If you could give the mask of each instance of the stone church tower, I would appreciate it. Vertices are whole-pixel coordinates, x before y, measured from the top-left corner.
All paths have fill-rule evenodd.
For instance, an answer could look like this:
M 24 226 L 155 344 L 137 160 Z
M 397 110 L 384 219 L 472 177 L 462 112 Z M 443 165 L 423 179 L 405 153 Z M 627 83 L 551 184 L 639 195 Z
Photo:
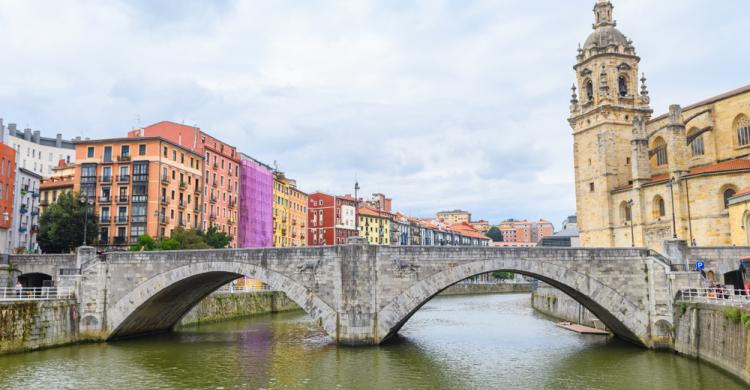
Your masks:
M 592 32 L 578 51 L 574 68 L 577 80 L 573 88 L 569 122 L 573 130 L 576 197 L 578 218 L 582 246 L 613 246 L 618 205 L 613 204 L 611 194 L 619 189 L 628 189 L 650 179 L 648 145 L 642 141 L 645 137 L 643 125 L 652 115 L 644 76 L 641 80 L 639 92 L 639 59 L 632 41 L 617 29 L 613 16 L 613 6 L 609 0 L 597 0 L 594 10 L 595 21 Z M 633 210 L 640 210 L 639 199 L 633 199 Z

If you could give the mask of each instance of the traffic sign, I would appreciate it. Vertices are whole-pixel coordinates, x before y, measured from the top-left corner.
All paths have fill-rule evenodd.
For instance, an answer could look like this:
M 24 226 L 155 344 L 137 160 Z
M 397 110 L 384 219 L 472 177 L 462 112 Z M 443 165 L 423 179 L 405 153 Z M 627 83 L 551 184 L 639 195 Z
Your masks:
M 696 270 L 698 270 L 699 271 L 704 269 L 705 267 L 705 262 L 703 261 L 697 261 L 696 264 Z

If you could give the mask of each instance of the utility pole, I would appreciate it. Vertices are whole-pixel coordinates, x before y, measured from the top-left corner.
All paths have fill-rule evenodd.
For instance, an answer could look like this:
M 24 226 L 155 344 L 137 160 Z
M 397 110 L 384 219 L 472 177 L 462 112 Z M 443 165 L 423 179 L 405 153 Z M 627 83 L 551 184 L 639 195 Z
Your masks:
M 358 193 L 360 189 L 356 174 L 355 175 L 355 184 L 354 188 L 355 206 L 355 226 L 356 234 L 359 235 L 358 213 L 359 204 Z
M 672 208 L 671 212 L 672 216 L 673 232 L 673 239 L 677 239 L 676 227 L 676 223 L 674 203 L 673 184 L 674 186 L 675 179 L 673 176 L 668 183 L 665 185 L 669 188 L 670 192 L 671 204 Z

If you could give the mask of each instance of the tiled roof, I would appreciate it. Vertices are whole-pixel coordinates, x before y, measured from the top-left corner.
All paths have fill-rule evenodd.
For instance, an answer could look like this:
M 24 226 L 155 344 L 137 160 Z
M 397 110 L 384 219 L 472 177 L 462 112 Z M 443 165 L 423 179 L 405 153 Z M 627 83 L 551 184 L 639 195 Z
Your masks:
M 738 197 L 750 194 L 750 187 L 746 187 L 737 192 L 733 197 Z
M 750 169 L 750 160 L 740 159 L 736 159 L 722 162 L 717 164 L 692 168 L 690 170 L 689 174 L 694 175 L 727 171 L 741 170 L 746 169 Z

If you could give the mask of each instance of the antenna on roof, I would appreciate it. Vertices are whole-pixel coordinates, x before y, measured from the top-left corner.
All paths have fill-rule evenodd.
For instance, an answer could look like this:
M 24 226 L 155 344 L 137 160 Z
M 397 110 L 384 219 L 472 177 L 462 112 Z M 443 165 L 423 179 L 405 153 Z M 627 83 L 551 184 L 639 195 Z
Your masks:
M 137 126 L 136 128 L 140 129 L 141 127 L 141 119 L 140 114 L 137 114 L 136 117 Z

